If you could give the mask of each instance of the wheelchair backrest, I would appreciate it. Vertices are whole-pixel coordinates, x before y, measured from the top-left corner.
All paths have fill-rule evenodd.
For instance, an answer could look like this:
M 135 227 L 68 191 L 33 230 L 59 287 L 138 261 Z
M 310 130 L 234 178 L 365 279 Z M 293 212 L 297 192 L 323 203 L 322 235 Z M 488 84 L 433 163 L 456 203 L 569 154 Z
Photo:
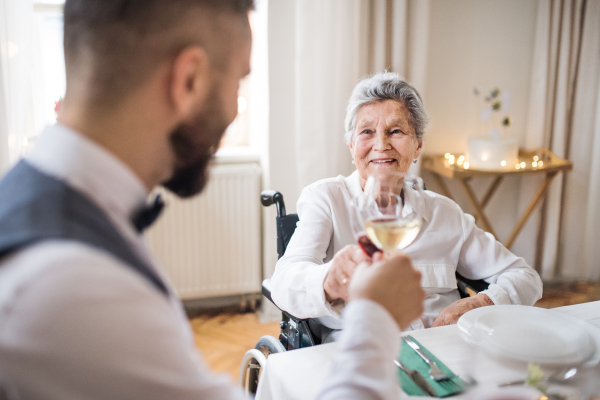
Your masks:
M 297 214 L 291 214 L 281 217 L 276 217 L 277 231 L 277 247 L 278 259 L 282 257 L 293 234 L 296 228 L 299 219 Z

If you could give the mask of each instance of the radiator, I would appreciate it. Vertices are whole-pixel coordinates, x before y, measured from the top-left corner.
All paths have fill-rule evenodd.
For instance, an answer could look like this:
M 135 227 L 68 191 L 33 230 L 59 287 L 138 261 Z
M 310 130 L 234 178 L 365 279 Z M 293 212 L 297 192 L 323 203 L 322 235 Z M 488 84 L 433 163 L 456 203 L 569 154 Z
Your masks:
M 162 191 L 166 206 L 160 218 L 147 233 L 147 238 L 154 254 L 166 270 L 180 297 L 184 300 L 189 300 L 256 293 L 260 292 L 261 282 L 260 172 L 258 164 L 230 164 L 228 165 L 216 165 L 212 168 L 209 183 L 202 194 L 191 199 L 180 199 L 166 191 Z

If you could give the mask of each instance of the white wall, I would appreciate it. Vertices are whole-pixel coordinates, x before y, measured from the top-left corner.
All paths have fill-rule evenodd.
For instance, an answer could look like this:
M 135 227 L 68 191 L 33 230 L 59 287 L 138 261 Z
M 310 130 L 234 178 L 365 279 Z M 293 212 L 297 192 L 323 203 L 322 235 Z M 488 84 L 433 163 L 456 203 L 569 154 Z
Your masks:
M 431 2 L 430 9 L 429 38 L 425 101 L 427 109 L 431 117 L 431 124 L 427 136 L 426 151 L 431 153 L 460 152 L 466 150 L 467 137 L 478 134 L 478 125 L 480 110 L 477 97 L 473 95 L 473 87 L 478 86 L 486 92 L 495 87 L 511 92 L 512 104 L 509 113 L 513 120 L 513 125 L 510 129 L 512 135 L 524 139 L 528 103 L 536 17 L 536 1 L 506 0 L 501 1 L 487 0 L 438 0 Z
M 424 149 L 425 153 L 463 153 L 466 149 L 467 137 L 485 133 L 480 123 L 480 101 L 473 93 L 473 86 L 479 86 L 484 92 L 496 87 L 511 93 L 511 107 L 508 113 L 514 122 L 508 133 L 519 139 L 520 144 L 524 145 L 532 64 L 537 2 L 532 0 L 432 0 L 430 6 L 428 57 L 424 101 L 431 120 Z M 502 242 L 507 238 L 518 218 L 520 178 L 506 178 L 485 211 Z M 457 183 L 446 180 L 453 195 L 466 212 L 473 212 L 466 197 Z M 479 179 L 471 182 L 480 198 L 491 183 L 491 179 Z M 513 250 L 533 264 L 531 246 L 524 247 L 516 243 Z M 437 186 L 428 173 L 423 173 L 427 188 L 438 190 Z M 524 241 L 522 236 L 518 242 Z

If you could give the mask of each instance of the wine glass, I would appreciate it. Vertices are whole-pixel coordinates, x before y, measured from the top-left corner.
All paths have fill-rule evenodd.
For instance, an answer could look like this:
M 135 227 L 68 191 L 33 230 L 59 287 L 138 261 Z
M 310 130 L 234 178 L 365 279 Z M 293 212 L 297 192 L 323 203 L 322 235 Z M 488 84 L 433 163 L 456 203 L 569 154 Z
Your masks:
M 422 223 L 416 207 L 417 198 L 423 196 L 423 181 L 418 177 L 396 172 L 387 171 L 371 175 L 367 180 L 362 197 L 356 201 L 364 223 L 367 238 L 380 250 L 386 252 L 401 250 L 405 248 L 413 242 L 421 229 Z M 359 244 L 364 248 L 359 238 Z

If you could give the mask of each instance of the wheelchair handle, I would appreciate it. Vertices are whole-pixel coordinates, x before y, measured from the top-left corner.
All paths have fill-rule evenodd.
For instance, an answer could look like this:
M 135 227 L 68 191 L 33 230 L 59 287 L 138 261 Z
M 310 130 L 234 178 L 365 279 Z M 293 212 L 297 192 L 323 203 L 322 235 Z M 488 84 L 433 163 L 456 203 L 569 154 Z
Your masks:
M 286 211 L 283 196 L 280 192 L 273 190 L 266 190 L 261 192 L 261 202 L 263 206 L 267 207 L 275 203 L 277 209 L 277 213 L 278 217 L 282 217 L 286 216 Z

